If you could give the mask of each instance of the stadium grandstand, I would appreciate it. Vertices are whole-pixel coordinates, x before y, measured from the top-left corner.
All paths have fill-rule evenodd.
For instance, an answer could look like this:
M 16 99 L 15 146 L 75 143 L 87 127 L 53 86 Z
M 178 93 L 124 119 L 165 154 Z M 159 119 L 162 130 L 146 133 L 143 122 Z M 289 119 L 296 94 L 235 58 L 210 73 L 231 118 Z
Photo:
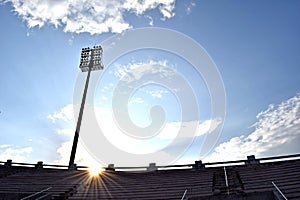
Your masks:
M 36 164 L 20 163 L 16 163 L 11 160 L 0 162 L 0 199 L 20 199 L 24 200 L 35 199 L 70 199 L 74 200 L 89 199 L 150 199 L 205 200 L 238 199 L 255 200 L 259 199 L 263 200 L 300 199 L 300 154 L 276 157 L 256 158 L 252 155 L 243 160 L 230 161 L 226 162 L 204 163 L 196 160 L 194 164 L 162 166 L 158 166 L 154 163 L 150 163 L 149 166 L 139 167 L 116 167 L 112 164 L 109 165 L 100 172 L 96 174 L 90 174 L 88 167 L 82 166 L 77 166 L 73 169 L 60 165 L 47 165 L 40 161 Z

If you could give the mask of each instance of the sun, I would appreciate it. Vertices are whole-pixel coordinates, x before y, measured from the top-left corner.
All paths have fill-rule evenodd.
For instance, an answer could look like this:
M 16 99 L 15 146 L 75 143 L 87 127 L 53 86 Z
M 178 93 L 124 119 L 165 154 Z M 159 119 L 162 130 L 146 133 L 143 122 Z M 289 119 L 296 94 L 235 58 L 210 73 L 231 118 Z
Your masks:
M 90 165 L 88 169 L 90 176 L 96 176 L 100 175 L 104 170 L 105 172 L 105 169 L 99 165 Z

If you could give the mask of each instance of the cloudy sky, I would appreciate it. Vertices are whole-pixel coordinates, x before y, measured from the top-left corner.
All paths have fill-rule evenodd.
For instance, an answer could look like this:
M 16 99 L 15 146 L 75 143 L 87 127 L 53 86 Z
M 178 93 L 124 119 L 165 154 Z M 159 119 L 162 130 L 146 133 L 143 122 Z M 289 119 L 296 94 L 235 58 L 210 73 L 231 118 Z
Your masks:
M 196 160 L 215 161 L 241 159 L 253 154 L 259 157 L 299 153 L 300 131 L 300 1 L 235 1 L 155 0 L 151 1 L 117 0 L 103 1 L 89 0 L 83 1 L 59 0 L 0 0 L 0 56 L 1 60 L 0 87 L 0 161 L 11 159 L 16 162 L 30 162 L 35 163 L 40 160 L 50 164 L 68 164 L 73 136 L 86 73 L 82 73 L 79 68 L 80 52 L 82 47 L 91 47 L 96 44 L 103 44 L 103 57 L 108 56 L 109 49 L 106 45 L 111 38 L 118 37 L 122 38 L 140 28 L 157 27 L 176 31 L 203 47 L 215 65 L 222 80 L 214 80 L 223 84 L 226 97 L 226 116 L 216 116 L 212 114 L 214 108 L 209 84 L 204 77 L 196 73 L 192 63 L 187 59 L 166 50 L 146 48 L 121 55 L 110 64 L 104 60 L 105 70 L 93 73 L 91 80 L 94 95 L 89 97 L 83 122 L 82 134 L 94 139 L 99 132 L 90 127 L 90 113 L 95 113 L 97 126 L 109 143 L 117 149 L 128 154 L 146 155 L 142 163 L 159 162 L 161 158 L 180 163 L 192 163 Z M 102 159 L 103 154 L 95 155 L 94 149 L 84 149 L 89 144 L 81 139 L 75 163 L 88 165 L 95 159 L 105 164 L 111 162 L 123 165 L 137 166 L 137 162 L 118 163 L 119 159 L 108 153 L 101 140 L 96 150 L 110 156 Z M 220 135 L 215 138 L 208 154 L 202 154 L 205 142 L 215 130 L 221 130 Z M 160 130 L 154 134 L 146 128 L 160 120 L 164 122 Z M 144 86 L 142 82 L 135 82 L 134 89 L 123 89 L 132 83 L 132 78 L 136 81 L 144 80 L 152 83 Z M 134 43 L 149 37 L 137 37 L 125 42 Z M 128 111 L 129 121 L 123 115 L 123 107 Z M 172 44 L 185 45 L 171 38 Z M 127 98 L 121 95 L 124 90 L 128 91 Z M 154 156 L 150 153 L 159 151 Z M 181 131 L 188 134 L 177 134 Z M 188 54 L 196 53 L 191 50 Z M 122 123 L 129 127 L 122 127 Z

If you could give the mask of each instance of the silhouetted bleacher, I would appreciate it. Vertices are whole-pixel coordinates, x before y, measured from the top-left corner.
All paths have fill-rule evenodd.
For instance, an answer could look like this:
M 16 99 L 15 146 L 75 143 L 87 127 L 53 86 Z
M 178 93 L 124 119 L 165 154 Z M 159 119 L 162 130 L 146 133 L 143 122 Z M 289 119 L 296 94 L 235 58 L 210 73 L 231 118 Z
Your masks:
M 24 166 L 22 163 L 0 162 L 0 199 L 71 199 L 75 200 L 84 199 L 201 199 L 263 199 L 267 200 L 276 199 L 300 199 L 300 160 L 296 158 L 300 155 L 290 156 L 271 158 L 278 160 L 274 161 L 268 158 L 256 159 L 252 155 L 246 160 L 230 162 L 210 163 L 203 164 L 198 161 L 194 164 L 171 166 L 163 166 L 170 169 L 163 169 L 159 166 L 152 167 L 150 171 L 120 171 L 118 167 L 110 168 L 96 176 L 90 176 L 89 172 L 85 169 L 69 170 L 64 166 L 48 166 L 41 163 Z M 292 160 L 277 161 L 288 158 Z

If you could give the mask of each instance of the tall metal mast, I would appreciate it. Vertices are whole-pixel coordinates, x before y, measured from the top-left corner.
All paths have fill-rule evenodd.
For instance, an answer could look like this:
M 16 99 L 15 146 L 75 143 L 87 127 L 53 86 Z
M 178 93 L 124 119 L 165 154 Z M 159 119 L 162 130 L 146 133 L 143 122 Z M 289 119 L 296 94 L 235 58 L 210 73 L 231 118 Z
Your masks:
M 100 70 L 104 69 L 103 68 L 102 59 L 102 54 L 103 50 L 101 46 L 95 46 L 92 48 L 82 48 L 81 54 L 81 58 L 79 68 L 80 68 L 82 72 L 88 72 L 84 90 L 81 104 L 78 118 L 74 137 L 73 142 L 69 163 L 69 169 L 76 169 L 76 164 L 74 163 L 76 152 L 79 136 L 84 107 L 87 93 L 88 87 L 91 71 Z

